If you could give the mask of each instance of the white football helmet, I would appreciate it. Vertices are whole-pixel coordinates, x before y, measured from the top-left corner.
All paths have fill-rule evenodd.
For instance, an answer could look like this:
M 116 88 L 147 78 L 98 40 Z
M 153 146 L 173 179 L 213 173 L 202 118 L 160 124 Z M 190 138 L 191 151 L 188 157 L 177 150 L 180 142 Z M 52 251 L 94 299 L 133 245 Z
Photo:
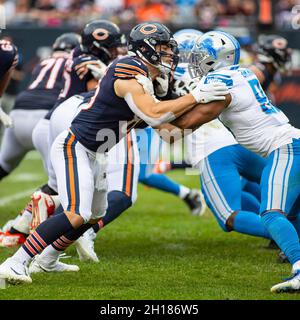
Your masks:
M 188 66 L 190 58 L 191 51 L 194 46 L 196 39 L 200 37 L 203 33 L 202 32 L 195 29 L 183 29 L 174 33 L 174 38 L 176 41 L 178 45 L 179 58 L 179 62 L 175 70 L 175 74 L 174 75 L 175 79 L 190 78 L 188 72 Z
M 189 68 L 190 74 L 192 78 L 197 77 L 201 77 L 205 75 L 209 72 L 224 68 L 230 67 L 231 69 L 238 68 L 238 65 L 240 57 L 240 45 L 238 41 L 231 35 L 225 32 L 219 31 L 211 31 L 204 34 L 196 40 L 195 44 L 192 50 L 190 57 L 190 63 Z

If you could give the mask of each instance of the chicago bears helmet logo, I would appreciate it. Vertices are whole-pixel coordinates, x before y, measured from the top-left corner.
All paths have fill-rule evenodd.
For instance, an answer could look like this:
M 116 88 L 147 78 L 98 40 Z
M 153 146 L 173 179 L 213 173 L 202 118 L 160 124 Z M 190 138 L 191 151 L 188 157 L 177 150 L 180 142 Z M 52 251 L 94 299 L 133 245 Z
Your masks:
M 95 39 L 100 41 L 103 40 L 107 39 L 109 37 L 109 33 L 108 30 L 101 28 L 97 28 L 99 29 L 94 30 L 92 34 Z
M 148 25 L 143 25 L 145 26 L 141 27 L 140 32 L 146 35 L 154 33 L 158 30 L 157 29 L 156 25 L 152 24 L 146 24 Z
M 287 47 L 287 43 L 286 39 L 282 38 L 276 38 L 278 39 L 274 39 L 272 42 L 273 47 L 276 49 L 285 49 Z

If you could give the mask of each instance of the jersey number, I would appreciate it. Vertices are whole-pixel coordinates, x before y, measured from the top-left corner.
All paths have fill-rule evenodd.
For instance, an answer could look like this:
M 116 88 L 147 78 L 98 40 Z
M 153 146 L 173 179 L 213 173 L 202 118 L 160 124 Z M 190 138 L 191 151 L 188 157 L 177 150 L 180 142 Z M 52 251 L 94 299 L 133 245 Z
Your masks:
M 278 110 L 275 106 L 274 107 L 266 95 L 263 91 L 259 82 L 258 79 L 250 79 L 252 80 L 248 80 L 248 82 L 256 98 L 256 99 L 260 105 L 262 111 L 268 114 L 272 113 L 276 113 L 279 112 L 279 108 Z
M 73 60 L 70 58 L 66 61 L 63 74 L 64 82 L 64 86 L 61 91 L 59 95 L 59 99 L 61 98 L 65 98 L 67 95 L 69 91 L 71 84 L 71 75 Z
M 42 67 L 36 79 L 31 84 L 28 89 L 35 89 L 44 79 L 49 70 L 52 70 L 50 71 L 48 79 L 46 83 L 46 89 L 53 89 L 60 69 L 64 61 L 63 57 L 58 59 L 48 59 L 41 62 Z

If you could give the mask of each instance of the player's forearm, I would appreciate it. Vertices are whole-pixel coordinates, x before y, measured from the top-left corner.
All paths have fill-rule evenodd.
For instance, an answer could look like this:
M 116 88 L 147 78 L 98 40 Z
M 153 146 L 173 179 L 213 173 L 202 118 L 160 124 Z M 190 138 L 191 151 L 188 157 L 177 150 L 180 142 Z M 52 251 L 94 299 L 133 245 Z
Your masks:
M 160 115 L 168 112 L 172 112 L 176 118 L 180 116 L 186 112 L 192 109 L 196 104 L 197 103 L 194 98 L 191 94 L 188 94 L 188 95 L 172 100 L 161 101 L 153 105 L 152 112 L 157 115 L 160 116 Z
M 204 124 L 216 119 L 219 115 L 229 103 L 227 98 L 225 102 L 214 102 L 207 104 L 200 104 L 196 105 L 193 109 L 187 112 L 172 122 L 172 124 L 182 129 L 190 129 L 194 130 Z
M 125 95 L 125 99 L 132 111 L 138 116 L 151 126 L 156 127 L 164 123 L 172 122 L 177 117 L 191 109 L 195 104 L 195 100 L 192 95 L 187 95 L 183 97 L 174 100 L 170 100 L 158 102 L 152 98 L 148 99 L 151 96 L 145 95 L 143 100 L 143 98 L 138 98 L 134 99 L 132 95 L 129 93 Z

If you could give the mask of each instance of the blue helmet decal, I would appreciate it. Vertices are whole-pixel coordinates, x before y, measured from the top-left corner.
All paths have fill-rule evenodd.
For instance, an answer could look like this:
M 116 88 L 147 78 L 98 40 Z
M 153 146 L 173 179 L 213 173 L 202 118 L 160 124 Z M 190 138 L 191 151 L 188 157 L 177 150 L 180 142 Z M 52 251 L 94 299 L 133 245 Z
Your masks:
M 218 55 L 218 52 L 222 49 L 215 49 L 213 46 L 213 42 L 211 38 L 206 38 L 205 40 L 204 38 L 202 42 L 201 40 L 200 49 L 202 50 L 206 50 L 209 55 L 214 57 L 214 59 L 217 59 Z

